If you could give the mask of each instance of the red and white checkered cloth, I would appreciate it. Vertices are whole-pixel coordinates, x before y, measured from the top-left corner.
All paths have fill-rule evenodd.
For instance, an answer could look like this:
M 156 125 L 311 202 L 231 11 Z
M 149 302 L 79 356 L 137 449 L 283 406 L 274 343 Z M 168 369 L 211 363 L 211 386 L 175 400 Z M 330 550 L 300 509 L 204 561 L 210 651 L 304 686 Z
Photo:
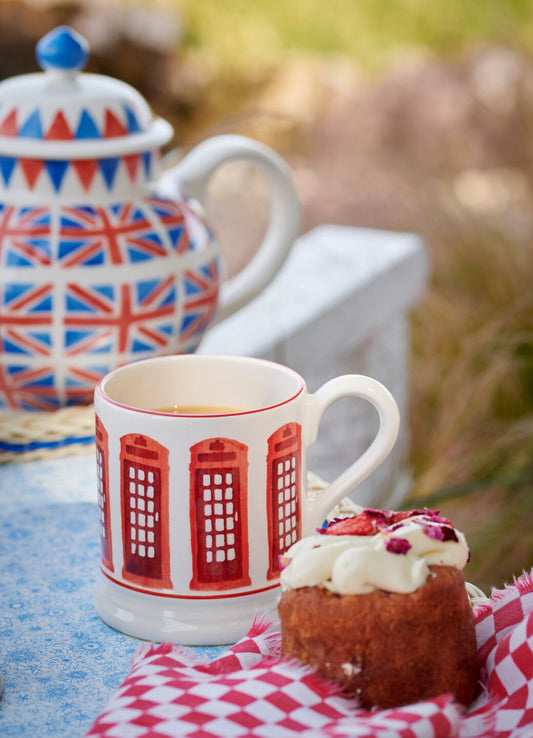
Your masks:
M 475 608 L 476 628 L 481 671 L 482 693 L 467 712 L 448 695 L 395 709 L 368 711 L 358 708 L 354 700 L 341 696 L 333 685 L 319 677 L 312 669 L 280 659 L 280 636 L 270 631 L 267 622 L 256 622 L 246 637 L 211 663 L 199 660 L 185 650 L 166 644 L 142 648 L 137 654 L 131 672 L 86 735 L 104 738 L 289 738 L 295 735 L 312 738 L 532 738 L 533 733 L 533 573 L 524 575 L 504 590 L 494 592 L 490 601 Z

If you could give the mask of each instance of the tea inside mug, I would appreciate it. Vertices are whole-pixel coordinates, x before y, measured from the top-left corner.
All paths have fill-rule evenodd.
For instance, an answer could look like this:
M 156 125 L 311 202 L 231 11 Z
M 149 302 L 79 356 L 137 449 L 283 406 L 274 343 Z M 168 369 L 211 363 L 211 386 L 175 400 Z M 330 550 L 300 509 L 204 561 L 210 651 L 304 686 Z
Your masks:
M 112 401 L 135 409 L 172 414 L 196 415 L 201 416 L 233 414 L 252 412 L 275 406 L 297 396 L 305 386 L 302 378 L 291 369 L 265 360 L 247 357 L 232 357 L 187 355 L 166 356 L 136 362 L 113 371 L 102 381 L 99 390 Z
M 176 404 L 169 407 L 155 408 L 155 411 L 169 414 L 186 415 L 212 415 L 235 414 L 245 412 L 250 409 L 245 407 L 231 406 L 203 405 L 186 405 Z

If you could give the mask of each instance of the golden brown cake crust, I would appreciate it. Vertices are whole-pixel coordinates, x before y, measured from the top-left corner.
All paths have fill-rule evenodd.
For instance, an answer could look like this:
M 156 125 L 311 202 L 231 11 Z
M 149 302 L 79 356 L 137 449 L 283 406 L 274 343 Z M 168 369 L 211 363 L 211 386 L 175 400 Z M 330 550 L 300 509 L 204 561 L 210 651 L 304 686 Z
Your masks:
M 411 594 L 391 593 L 379 590 L 363 595 L 339 595 L 318 587 L 307 587 L 283 592 L 279 604 L 282 640 L 282 655 L 315 666 L 322 675 L 341 684 L 344 690 L 355 694 L 363 707 L 391 707 L 431 698 L 443 693 L 452 693 L 459 702 L 468 705 L 476 697 L 478 669 L 476 641 L 473 614 L 465 588 L 462 572 L 450 566 L 430 566 L 431 573 L 423 586 Z

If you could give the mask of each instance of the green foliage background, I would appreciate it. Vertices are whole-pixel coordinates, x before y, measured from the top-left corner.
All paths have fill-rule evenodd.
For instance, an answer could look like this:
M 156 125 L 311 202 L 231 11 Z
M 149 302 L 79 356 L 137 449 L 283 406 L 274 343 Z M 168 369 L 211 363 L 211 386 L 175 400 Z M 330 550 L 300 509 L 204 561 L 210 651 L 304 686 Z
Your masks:
M 369 71 L 380 71 L 410 50 L 417 49 L 444 54 L 454 53 L 473 43 L 498 42 L 525 48 L 533 46 L 533 5 L 531 0 L 447 0 L 443 2 L 423 0 L 175 0 L 186 21 L 185 47 L 208 55 L 226 71 L 258 72 L 292 52 L 350 55 Z

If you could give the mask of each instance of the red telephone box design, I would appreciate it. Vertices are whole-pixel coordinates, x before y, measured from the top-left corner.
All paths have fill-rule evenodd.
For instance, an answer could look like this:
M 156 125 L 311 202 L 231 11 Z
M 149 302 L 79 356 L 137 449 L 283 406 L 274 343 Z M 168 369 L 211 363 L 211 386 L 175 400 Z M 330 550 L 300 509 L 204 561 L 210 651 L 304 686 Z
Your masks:
M 236 441 L 224 438 L 212 438 L 191 446 L 190 479 L 190 518 L 193 561 L 193 576 L 189 587 L 194 590 L 226 590 L 250 585 L 247 512 L 247 475 L 248 469 L 247 446 Z
M 288 423 L 277 430 L 268 440 L 267 471 L 267 501 L 268 530 L 270 545 L 270 559 L 267 579 L 279 578 L 280 573 L 279 557 L 301 537 L 300 491 L 301 483 L 301 426 L 297 423 Z
M 114 571 L 112 556 L 112 539 L 110 519 L 109 494 L 108 453 L 108 434 L 98 416 L 96 416 L 96 425 L 95 434 L 96 446 L 97 480 L 98 508 L 101 551 L 101 561 L 104 566 L 111 571 Z
M 170 588 L 172 584 L 170 578 L 169 527 L 168 458 L 168 450 L 152 439 L 142 435 L 130 434 L 121 438 L 121 497 L 123 546 L 124 558 L 122 576 L 133 583 L 152 588 Z

